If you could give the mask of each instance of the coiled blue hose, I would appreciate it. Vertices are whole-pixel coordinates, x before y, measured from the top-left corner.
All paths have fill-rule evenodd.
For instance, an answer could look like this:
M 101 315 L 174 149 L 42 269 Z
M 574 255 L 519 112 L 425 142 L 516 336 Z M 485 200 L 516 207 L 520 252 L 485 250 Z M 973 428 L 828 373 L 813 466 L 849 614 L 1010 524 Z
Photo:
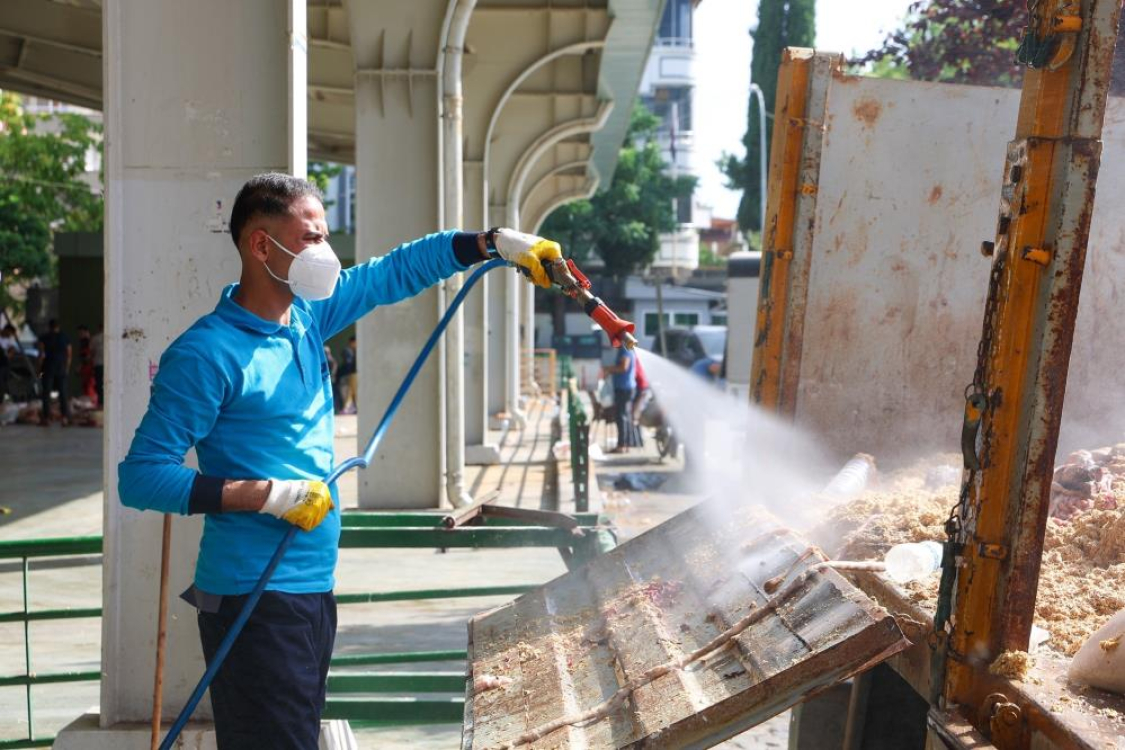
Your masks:
M 508 264 L 502 259 L 493 259 L 478 268 L 471 274 L 450 304 L 416 359 L 393 398 L 362 454 L 339 464 L 323 481 L 330 485 L 350 469 L 367 467 L 402 402 L 425 362 L 469 292 L 485 273 Z M 217 673 L 251 614 L 298 530 L 297 526 L 291 526 L 287 531 L 237 617 L 218 648 L 214 657 L 160 746 L 160 750 L 170 750 Z

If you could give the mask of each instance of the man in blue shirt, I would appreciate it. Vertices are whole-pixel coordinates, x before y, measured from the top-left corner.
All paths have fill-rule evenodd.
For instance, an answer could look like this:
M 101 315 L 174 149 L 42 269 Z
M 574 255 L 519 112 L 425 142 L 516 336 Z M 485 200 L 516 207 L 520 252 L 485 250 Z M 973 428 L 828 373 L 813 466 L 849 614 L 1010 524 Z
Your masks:
M 505 228 L 482 233 L 442 232 L 403 245 L 384 256 L 343 271 L 330 247 L 321 194 L 310 182 L 279 173 L 254 176 L 240 191 L 233 206 L 229 229 L 242 261 L 241 279 L 223 290 L 216 309 L 196 322 L 169 346 L 161 359 L 148 408 L 118 473 L 121 502 L 133 508 L 206 515 L 193 586 L 185 595 L 197 608 L 203 653 L 209 662 L 291 523 L 301 528 L 210 689 L 220 750 L 247 748 L 311 750 L 317 747 L 327 671 L 335 634 L 336 614 L 332 593 L 340 528 L 338 491 L 320 481 L 333 469 L 333 397 L 323 342 L 378 306 L 403 300 L 487 257 L 493 248 L 509 262 L 524 267 L 539 286 L 549 285 L 541 261 L 560 257 L 558 244 Z M 183 456 L 194 446 L 201 470 L 184 467 Z
M 632 417 L 632 406 L 636 393 L 636 355 L 633 350 L 623 347 L 617 352 L 617 360 L 614 366 L 607 368 L 607 372 L 611 374 L 614 393 L 615 420 L 618 438 L 616 447 L 609 452 L 613 453 L 623 453 L 630 447 L 635 447 L 640 444 L 636 437 Z

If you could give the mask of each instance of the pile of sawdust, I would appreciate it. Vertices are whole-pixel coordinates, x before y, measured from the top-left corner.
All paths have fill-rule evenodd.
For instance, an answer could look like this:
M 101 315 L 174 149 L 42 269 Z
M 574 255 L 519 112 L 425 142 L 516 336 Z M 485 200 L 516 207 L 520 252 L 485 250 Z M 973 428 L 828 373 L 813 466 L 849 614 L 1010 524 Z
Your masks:
M 821 523 L 810 531 L 810 537 L 836 559 L 849 560 L 881 559 L 892 546 L 901 543 L 944 539 L 944 525 L 956 500 L 956 490 L 929 492 L 925 491 L 909 492 L 900 491 L 868 493 L 853 501 L 833 508 Z
M 1125 605 L 1125 481 L 1115 481 L 1116 510 L 1092 509 L 1080 511 L 1068 520 L 1049 519 L 1036 605 L 1035 623 L 1049 632 L 1048 648 L 1071 657 L 1092 634 Z M 889 548 L 897 543 L 945 539 L 944 523 L 957 499 L 957 488 L 950 487 L 935 491 L 870 493 L 831 511 L 824 522 L 812 531 L 813 539 L 837 559 L 858 560 L 880 560 Z M 932 611 L 936 604 L 939 577 L 935 575 L 902 587 L 912 601 Z
M 989 667 L 989 672 L 994 675 L 1020 681 L 1026 680 L 1028 673 L 1034 662 L 1032 658 L 1026 651 L 1003 651 Z

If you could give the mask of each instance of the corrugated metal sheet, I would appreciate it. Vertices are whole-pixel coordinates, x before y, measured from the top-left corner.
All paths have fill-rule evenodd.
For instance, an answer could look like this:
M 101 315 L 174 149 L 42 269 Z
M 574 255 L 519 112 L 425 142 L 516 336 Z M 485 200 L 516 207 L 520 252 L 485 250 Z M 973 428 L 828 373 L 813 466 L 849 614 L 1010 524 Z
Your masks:
M 601 717 L 556 729 L 526 747 L 708 747 L 778 713 L 811 694 L 901 650 L 908 645 L 891 616 L 835 572 L 818 566 L 824 557 L 796 535 L 781 529 L 763 533 L 761 520 L 746 510 L 731 510 L 714 501 L 693 508 L 588 564 L 506 605 L 470 620 L 470 671 L 463 750 L 507 747 L 527 732 L 563 717 L 576 717 L 616 696 L 623 698 Z M 683 660 L 699 650 L 698 658 L 645 683 L 641 676 L 659 666 Z M 487 676 L 512 679 L 512 683 L 474 694 L 473 681 Z M 721 647 L 708 647 L 738 624 L 749 625 Z M 618 692 L 632 682 L 636 690 Z

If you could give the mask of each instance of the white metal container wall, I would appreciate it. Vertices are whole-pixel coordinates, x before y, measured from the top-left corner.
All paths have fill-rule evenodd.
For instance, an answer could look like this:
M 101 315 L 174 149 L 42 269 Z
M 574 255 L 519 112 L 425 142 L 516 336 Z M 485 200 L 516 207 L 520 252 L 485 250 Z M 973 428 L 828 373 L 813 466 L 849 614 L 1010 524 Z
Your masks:
M 1014 90 L 838 76 L 829 91 L 812 246 L 812 258 L 795 421 L 821 435 L 829 447 L 843 455 L 861 450 L 891 461 L 936 451 L 957 451 L 965 386 L 970 382 L 976 360 L 990 261 L 979 253 L 981 241 L 994 238 L 1005 146 L 1014 131 L 1019 92 Z M 1125 277 L 1125 218 L 1113 207 L 1125 180 L 1119 167 L 1125 155 L 1125 101 L 1112 100 L 1106 120 L 1102 168 L 1077 327 L 1060 450 L 1121 440 L 1107 415 L 1116 409 L 1115 396 L 1125 390 L 1125 358 L 1112 343 L 1125 340 L 1119 287 Z

